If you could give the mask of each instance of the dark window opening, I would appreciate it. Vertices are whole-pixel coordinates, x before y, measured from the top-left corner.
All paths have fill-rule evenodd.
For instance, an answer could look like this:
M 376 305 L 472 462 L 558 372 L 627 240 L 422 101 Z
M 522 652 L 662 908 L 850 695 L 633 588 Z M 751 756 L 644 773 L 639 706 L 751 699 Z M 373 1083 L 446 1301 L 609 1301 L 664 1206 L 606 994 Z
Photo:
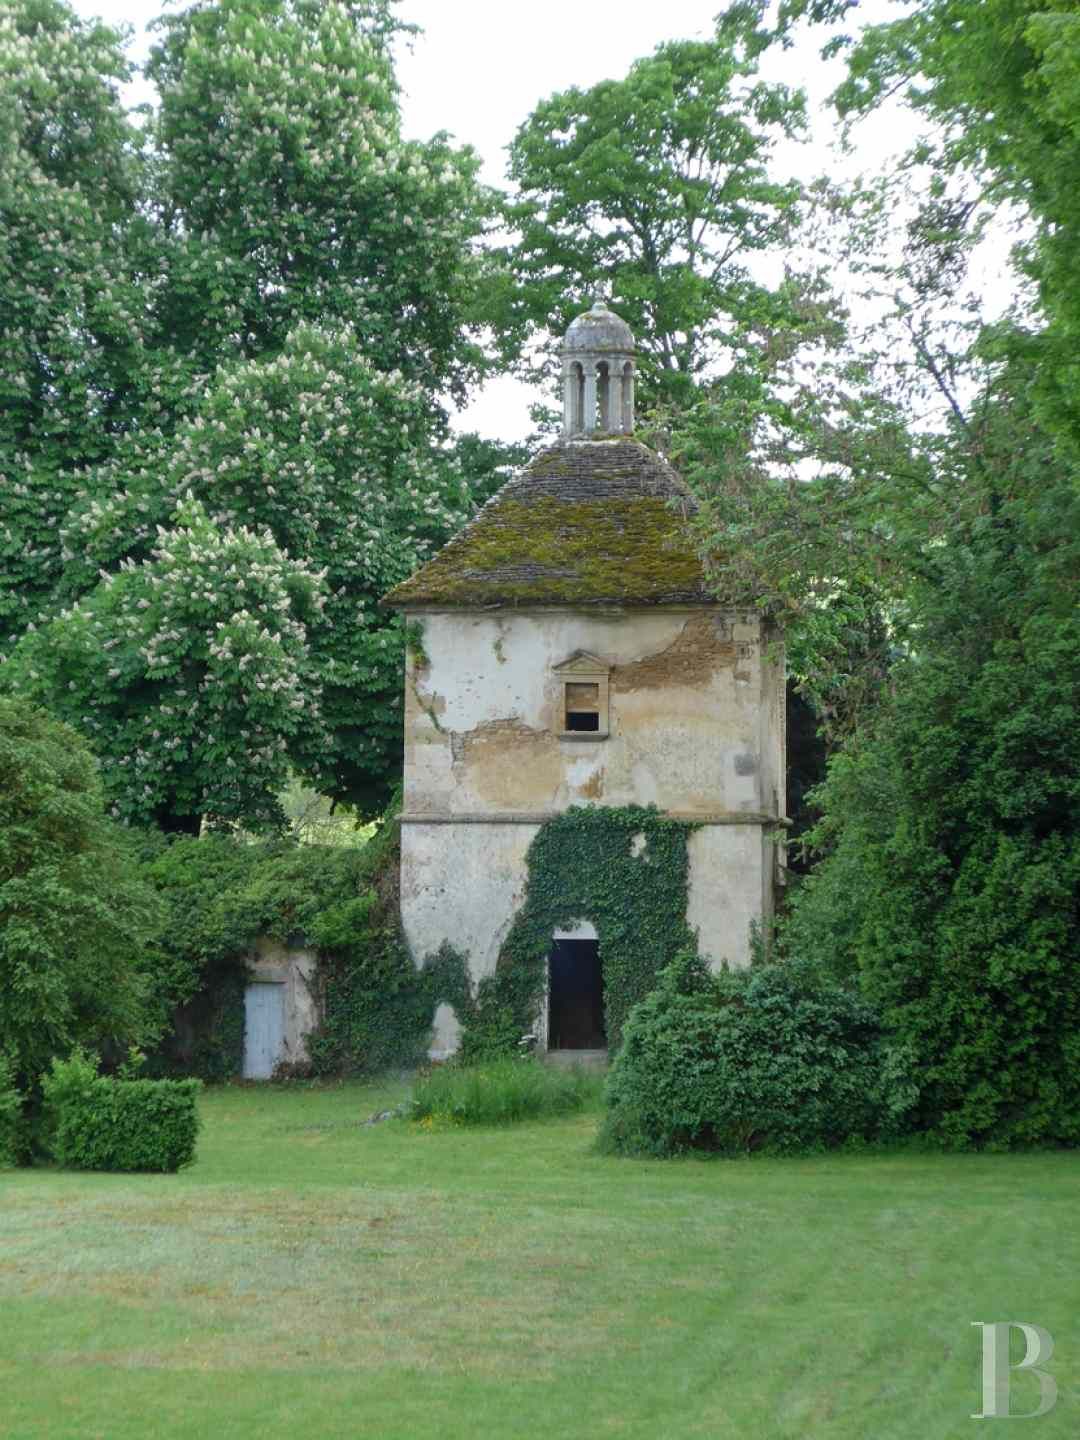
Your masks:
M 602 971 L 597 940 L 553 940 L 549 963 L 548 1045 L 553 1050 L 586 1050 L 606 1048 Z
M 586 731 L 597 732 L 599 728 L 599 715 L 595 712 L 586 712 L 568 711 L 566 718 L 566 729 L 573 731 Z
M 565 689 L 565 727 L 567 731 L 590 732 L 598 732 L 600 727 L 599 709 L 600 705 L 599 683 L 567 683 Z

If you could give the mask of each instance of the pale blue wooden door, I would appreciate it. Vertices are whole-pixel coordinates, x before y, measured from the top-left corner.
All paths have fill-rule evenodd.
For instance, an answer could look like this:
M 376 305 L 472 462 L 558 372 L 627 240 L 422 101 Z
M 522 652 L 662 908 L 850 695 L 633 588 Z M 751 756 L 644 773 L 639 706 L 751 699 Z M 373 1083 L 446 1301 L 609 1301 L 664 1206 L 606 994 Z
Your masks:
M 247 986 L 245 996 L 244 1078 L 269 1079 L 276 1064 L 284 1056 L 285 986 L 281 983 L 254 982 Z

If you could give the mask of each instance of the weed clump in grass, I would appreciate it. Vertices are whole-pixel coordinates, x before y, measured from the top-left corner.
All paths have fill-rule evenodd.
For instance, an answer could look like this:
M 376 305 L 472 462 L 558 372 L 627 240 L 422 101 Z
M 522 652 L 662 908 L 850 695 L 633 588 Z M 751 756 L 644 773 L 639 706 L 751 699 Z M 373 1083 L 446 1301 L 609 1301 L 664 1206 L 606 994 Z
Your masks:
M 532 1058 L 508 1058 L 475 1065 L 446 1064 L 417 1078 L 408 1109 L 410 1118 L 421 1121 L 432 1120 L 464 1125 L 500 1125 L 533 1118 L 561 1115 L 575 1111 L 600 1098 L 601 1079 L 578 1068 L 557 1069 Z

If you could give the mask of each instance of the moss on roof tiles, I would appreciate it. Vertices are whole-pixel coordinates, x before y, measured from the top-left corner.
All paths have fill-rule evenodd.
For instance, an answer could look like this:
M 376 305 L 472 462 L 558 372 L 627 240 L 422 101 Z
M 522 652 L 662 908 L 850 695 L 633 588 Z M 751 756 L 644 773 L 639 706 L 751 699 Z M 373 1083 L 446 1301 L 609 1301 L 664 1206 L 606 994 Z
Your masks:
M 694 504 L 674 469 L 644 446 L 627 438 L 563 442 L 542 452 L 490 500 L 477 517 L 429 562 L 384 598 L 389 606 L 464 606 L 612 603 L 634 605 L 699 602 L 711 599 L 688 522 Z

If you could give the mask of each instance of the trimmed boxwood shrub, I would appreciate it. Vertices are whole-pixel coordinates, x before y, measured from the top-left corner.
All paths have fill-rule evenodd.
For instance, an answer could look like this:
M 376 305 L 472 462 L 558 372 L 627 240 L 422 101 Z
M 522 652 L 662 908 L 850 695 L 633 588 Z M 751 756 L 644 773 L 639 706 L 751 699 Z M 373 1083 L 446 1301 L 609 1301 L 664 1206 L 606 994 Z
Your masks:
M 196 1079 L 174 1081 L 113 1079 L 98 1075 L 95 1060 L 78 1051 L 68 1061 L 54 1061 L 51 1072 L 43 1081 L 47 1150 L 56 1163 L 67 1168 L 89 1170 L 173 1172 L 193 1161 L 199 1124 L 196 1100 L 202 1083 Z
M 607 1113 L 599 1136 L 600 1149 L 623 1154 L 669 1155 L 696 1148 L 733 1156 L 756 1149 L 776 1153 L 820 1150 L 854 1140 L 867 1141 L 894 1132 L 916 1092 L 884 1045 L 876 1013 L 853 991 L 822 986 L 797 965 L 768 965 L 748 971 L 711 975 L 694 952 L 683 952 L 664 970 L 655 991 L 631 1011 L 606 1088 Z

